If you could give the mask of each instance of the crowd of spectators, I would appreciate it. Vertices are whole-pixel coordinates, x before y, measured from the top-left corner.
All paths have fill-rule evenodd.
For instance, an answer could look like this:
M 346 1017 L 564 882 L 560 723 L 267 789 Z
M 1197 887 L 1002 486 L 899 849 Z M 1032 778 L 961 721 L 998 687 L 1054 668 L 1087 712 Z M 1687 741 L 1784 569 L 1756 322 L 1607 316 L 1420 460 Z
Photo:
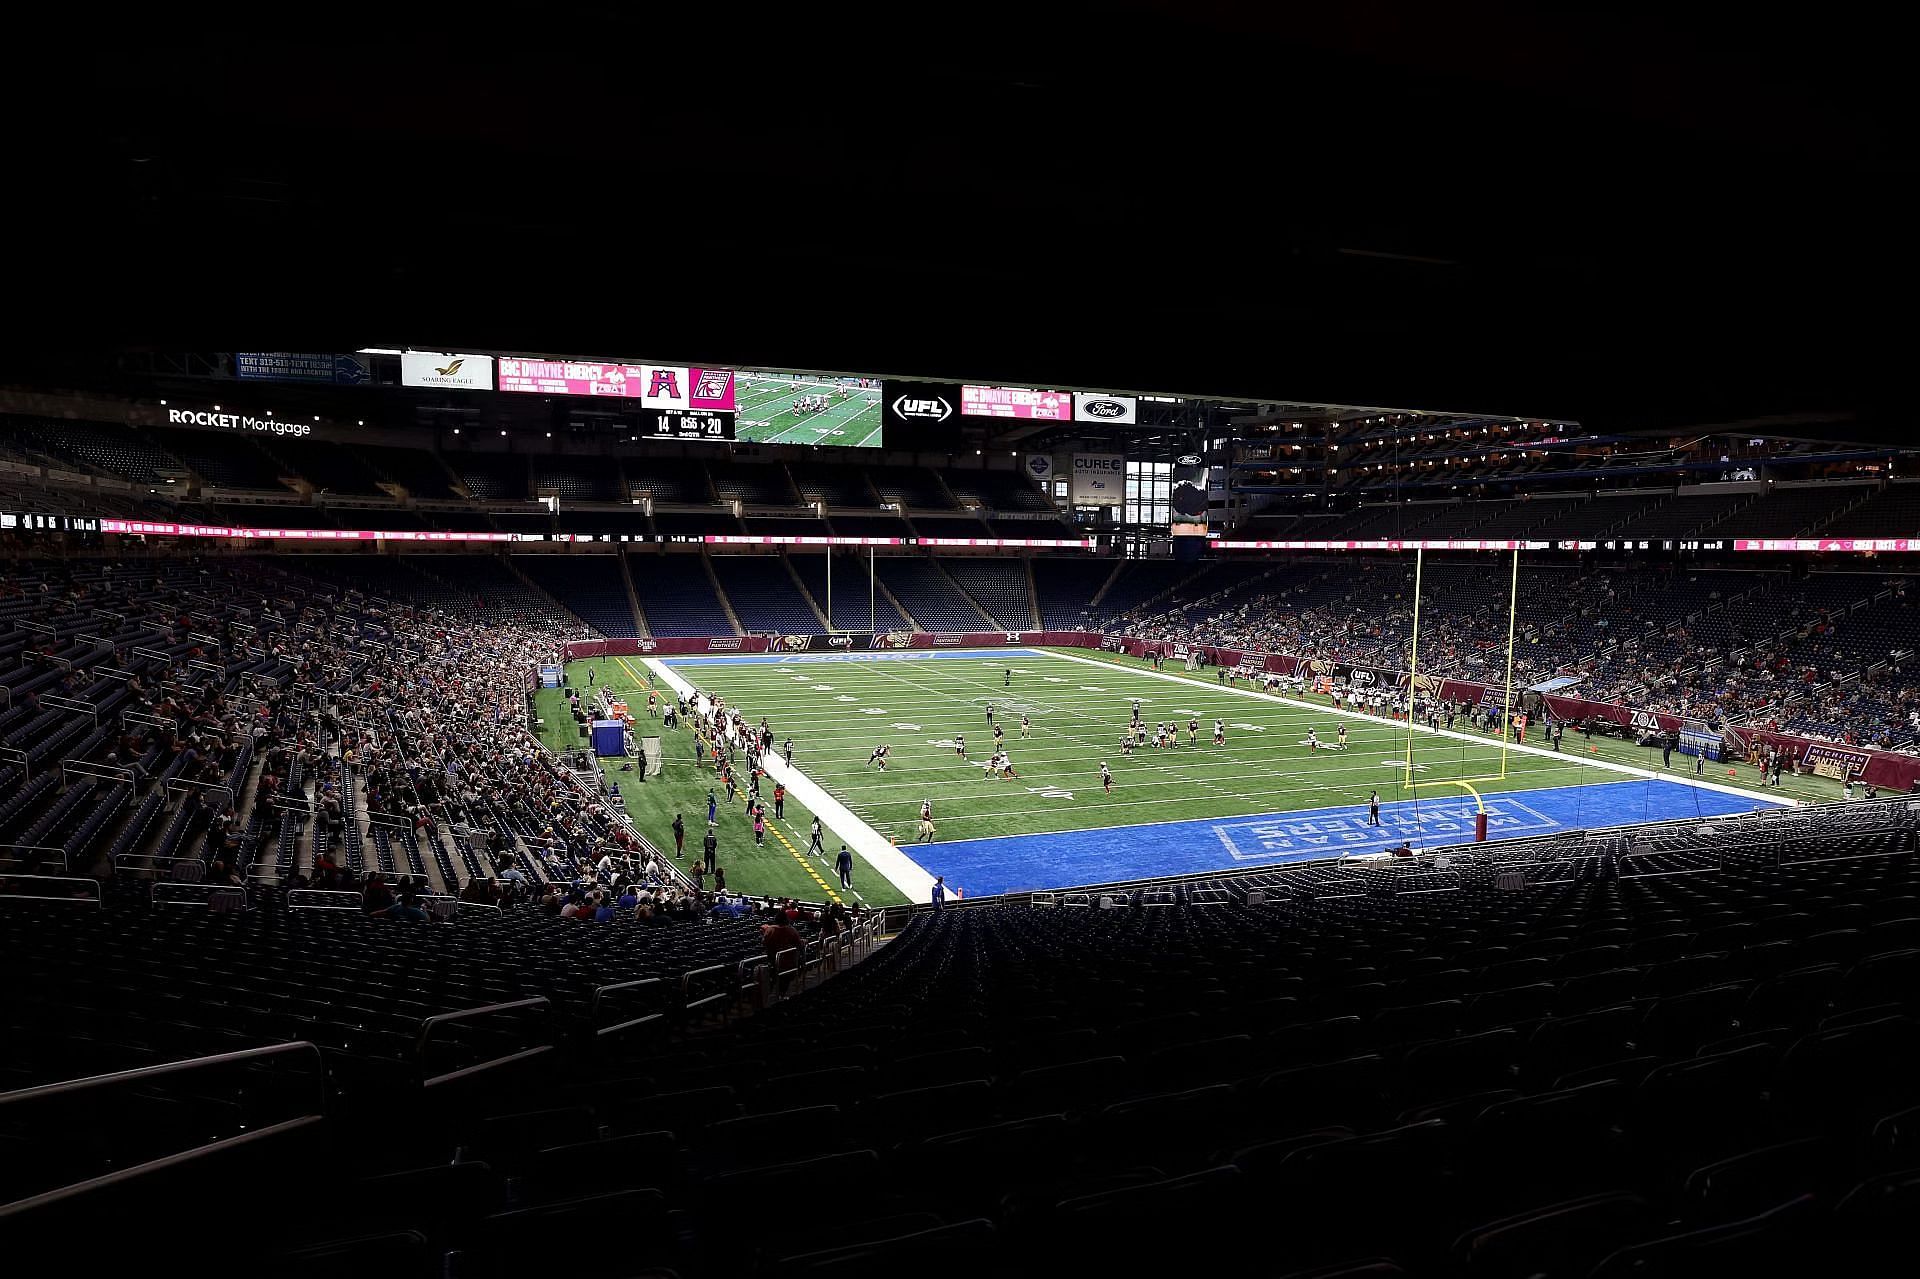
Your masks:
M 1701 573 L 1651 569 L 1580 574 L 1566 569 L 1523 573 L 1512 662 L 1517 686 L 1564 674 L 1582 678 L 1577 696 L 1719 724 L 1743 724 L 1890 749 L 1912 749 L 1920 731 L 1920 690 L 1904 677 L 1912 650 L 1900 644 L 1920 637 L 1904 579 L 1835 574 L 1795 580 L 1782 573 Z M 1364 561 L 1284 565 L 1253 581 L 1209 592 L 1203 575 L 1196 594 L 1116 619 L 1114 631 L 1153 641 L 1187 642 L 1247 652 L 1286 654 L 1319 662 L 1405 670 L 1411 657 L 1414 595 L 1411 565 Z M 1509 618 L 1504 575 L 1486 567 L 1428 565 L 1419 620 L 1419 666 L 1427 674 L 1504 682 Z

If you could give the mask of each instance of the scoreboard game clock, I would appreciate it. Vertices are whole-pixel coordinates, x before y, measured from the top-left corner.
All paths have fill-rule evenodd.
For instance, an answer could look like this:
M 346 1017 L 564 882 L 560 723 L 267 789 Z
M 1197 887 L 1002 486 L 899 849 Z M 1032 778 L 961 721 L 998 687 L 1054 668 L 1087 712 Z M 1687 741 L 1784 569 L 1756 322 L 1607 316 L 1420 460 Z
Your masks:
M 644 434 L 648 438 L 671 440 L 731 441 L 735 439 L 735 414 L 709 411 L 653 411 L 647 415 Z

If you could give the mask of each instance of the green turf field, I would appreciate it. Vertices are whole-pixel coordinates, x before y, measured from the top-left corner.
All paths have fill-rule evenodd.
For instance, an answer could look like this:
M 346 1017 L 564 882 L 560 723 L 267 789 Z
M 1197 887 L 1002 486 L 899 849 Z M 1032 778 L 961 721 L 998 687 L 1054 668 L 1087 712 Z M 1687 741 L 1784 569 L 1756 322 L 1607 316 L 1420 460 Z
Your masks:
M 827 379 L 810 380 L 741 372 L 736 378 L 737 415 L 736 440 L 754 442 L 823 445 L 842 447 L 879 446 L 881 430 L 880 388 L 848 387 Z M 805 395 L 829 395 L 829 407 L 817 413 L 795 414 L 790 410 L 794 400 Z M 844 398 L 830 398 L 844 391 Z
M 718 864 L 726 869 L 729 889 L 758 895 L 791 896 L 805 901 L 840 900 L 850 906 L 860 900 L 872 906 L 900 904 L 905 898 L 856 854 L 853 893 L 841 893 L 831 864 L 807 855 L 811 811 L 789 798 L 783 823 L 770 821 L 765 845 L 754 846 L 743 798 L 729 807 L 721 788 Z M 671 824 L 676 813 L 683 814 L 687 830 L 687 852 L 697 855 L 703 834 L 707 792 L 717 781 L 712 770 L 693 763 L 691 732 L 682 726 L 664 735 L 663 776 L 657 780 L 635 784 L 628 774 L 617 774 L 626 807 L 640 831 L 671 855 Z M 569 663 L 567 675 L 584 689 L 591 668 L 598 682 L 622 690 L 645 689 L 647 672 L 636 659 L 605 658 Z M 585 744 L 575 733 L 563 691 L 542 689 L 535 694 L 542 740 L 555 750 L 573 749 Z M 839 837 L 830 831 L 825 836 L 829 859 L 838 851 Z M 629 703 L 636 715 L 644 717 L 644 691 Z M 771 819 L 771 787 L 766 791 Z
M 674 665 L 679 674 L 796 740 L 795 763 L 876 830 L 908 848 L 923 798 L 935 802 L 938 841 L 1090 830 L 1125 825 L 1245 816 L 1364 803 L 1376 788 L 1383 802 L 1405 799 L 1407 728 L 1391 719 L 1352 719 L 1305 707 L 1233 694 L 1214 685 L 1212 672 L 1177 683 L 1153 676 L 1139 660 L 1108 657 L 1095 666 L 1075 654 L 903 661 Z M 1412 755 L 1420 798 L 1465 793 L 1436 783 L 1464 779 L 1485 794 L 1631 780 L 1588 761 L 1605 760 L 1663 772 L 1659 754 L 1615 739 L 1566 738 L 1566 754 L 1548 758 L 1510 752 L 1503 780 L 1499 739 L 1478 733 L 1470 740 L 1416 733 Z M 1118 746 L 1135 697 L 1149 726 L 1166 718 L 1180 723 L 1178 750 L 1139 748 L 1127 759 Z M 988 781 L 981 766 L 993 747 L 985 709 L 994 706 L 1019 778 Z M 1837 798 L 1837 783 L 1805 777 L 1772 794 L 1794 798 Z M 1707 764 L 1705 780 L 1757 789 L 1758 769 Z M 1311 750 L 1303 743 L 1312 727 L 1323 743 L 1334 744 L 1343 723 L 1348 729 L 1346 750 Z M 884 773 L 865 762 L 880 742 L 893 747 L 892 767 Z M 1103 759 L 1115 774 L 1115 791 L 1104 795 L 1097 774 Z M 1210 745 L 1215 718 L 1228 721 L 1226 746 Z M 1672 776 L 1691 776 L 1692 758 L 1675 755 Z M 1186 724 L 1201 721 L 1200 745 L 1189 747 Z M 956 733 L 965 735 L 969 758 L 961 759 L 952 743 Z M 1021 712 L 1031 715 L 1033 737 L 1020 739 Z

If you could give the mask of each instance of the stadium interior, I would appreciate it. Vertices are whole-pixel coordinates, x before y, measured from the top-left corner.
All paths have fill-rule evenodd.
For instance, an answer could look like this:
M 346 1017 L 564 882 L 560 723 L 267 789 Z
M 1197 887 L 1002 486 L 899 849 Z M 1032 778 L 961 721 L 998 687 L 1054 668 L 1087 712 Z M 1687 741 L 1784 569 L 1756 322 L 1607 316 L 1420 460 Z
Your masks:
M 1869 315 L 1912 274 L 1890 186 L 1911 171 L 1893 55 L 1853 36 L 1662 15 L 1378 8 L 1371 20 L 1149 2 L 1067 17 L 986 5 L 966 21 L 1024 31 L 1030 66 L 990 65 L 919 33 L 867 31 L 816 95 L 793 94 L 783 51 L 819 36 L 795 13 L 634 80 L 633 47 L 714 41 L 703 21 L 583 5 L 597 48 L 530 30 L 521 55 L 441 49 L 438 23 L 402 18 L 385 45 L 188 23 L 55 76 L 85 100 L 21 146 L 64 210 L 32 211 L 11 312 L 43 326 L 0 350 L 0 1252 L 12 1269 L 437 1279 L 995 1276 L 1223 1271 L 1284 1279 L 1605 1279 L 1865 1273 L 1911 1251 L 1920 1177 L 1920 473 L 1897 338 Z M 1215 75 L 1216 101 L 1111 87 L 1143 52 Z M 214 73 L 256 53 L 293 92 L 226 97 Z M 1341 105 L 1322 133 L 1274 112 L 1281 99 Z M 641 164 L 638 135 L 703 139 Z M 1757 191 L 1823 192 L 1788 210 Z

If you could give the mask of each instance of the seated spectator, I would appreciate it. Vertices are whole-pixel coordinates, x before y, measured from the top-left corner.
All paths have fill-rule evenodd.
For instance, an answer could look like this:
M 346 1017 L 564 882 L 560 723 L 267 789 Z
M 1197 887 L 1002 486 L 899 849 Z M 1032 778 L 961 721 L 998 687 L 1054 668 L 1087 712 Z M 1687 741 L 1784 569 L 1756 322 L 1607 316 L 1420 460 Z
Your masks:
M 394 903 L 395 899 L 392 891 L 385 881 L 381 872 L 375 871 L 368 875 L 362 894 L 362 908 L 368 915 L 376 915 L 390 908 Z
M 384 911 L 387 918 L 410 923 L 429 923 L 429 917 L 415 894 L 408 892 L 402 895 L 395 904 Z

